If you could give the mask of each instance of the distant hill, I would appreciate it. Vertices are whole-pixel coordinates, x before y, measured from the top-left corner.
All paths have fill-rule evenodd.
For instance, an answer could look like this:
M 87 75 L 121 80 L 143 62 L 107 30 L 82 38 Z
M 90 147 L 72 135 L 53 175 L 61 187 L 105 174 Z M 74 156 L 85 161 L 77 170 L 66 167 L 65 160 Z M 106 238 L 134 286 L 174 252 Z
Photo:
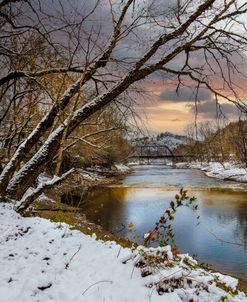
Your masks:
M 203 134 L 200 140 L 196 141 L 196 144 L 186 145 L 181 145 L 177 147 L 176 152 L 183 154 L 193 154 L 194 158 L 199 160 L 208 162 L 215 161 L 223 163 L 229 161 L 235 161 L 236 163 L 243 164 L 247 167 L 247 120 L 240 120 L 238 121 L 230 122 L 229 124 L 219 129 L 211 127 L 211 125 L 207 123 L 203 123 L 198 125 L 198 132 Z
M 188 137 L 181 135 L 174 134 L 170 132 L 162 132 L 156 136 L 156 140 L 159 145 L 165 145 L 171 149 L 174 149 L 181 145 L 186 145 L 189 143 L 191 143 L 191 141 Z
M 156 135 L 142 137 L 132 140 L 132 145 L 137 146 L 164 146 L 172 150 L 176 148 L 181 145 L 186 145 L 190 143 L 191 143 L 191 141 L 188 137 L 181 135 L 174 134 L 170 132 L 162 132 Z

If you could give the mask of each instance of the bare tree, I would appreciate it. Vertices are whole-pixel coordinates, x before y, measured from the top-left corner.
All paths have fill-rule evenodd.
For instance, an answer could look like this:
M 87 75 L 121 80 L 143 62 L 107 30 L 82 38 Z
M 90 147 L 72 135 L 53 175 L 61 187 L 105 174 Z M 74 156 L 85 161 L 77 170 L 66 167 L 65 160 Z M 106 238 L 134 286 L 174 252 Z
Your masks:
M 243 67 L 246 63 L 245 53 L 247 44 L 246 25 L 244 21 L 247 11 L 247 4 L 237 0 L 223 1 L 224 0 L 175 1 L 163 9 L 162 2 L 156 1 L 120 0 L 107 3 L 95 0 L 84 16 L 79 14 L 80 20 L 73 18 L 68 22 L 67 9 L 59 1 L 61 11 L 52 15 L 45 10 L 40 1 L 34 4 L 24 1 L 4 1 L 0 15 L 8 36 L 1 39 L 12 39 L 17 33 L 19 37 L 32 33 L 41 38 L 46 48 L 48 47 L 60 58 L 47 68 L 36 66 L 27 70 L 9 68 L 0 80 L 0 84 L 6 86 L 24 79 L 38 82 L 39 87 L 43 87 L 42 82 L 48 75 L 54 74 L 67 75 L 70 80 L 65 82 L 55 100 L 44 90 L 50 104 L 46 114 L 27 137 L 23 139 L 0 175 L 0 190 L 2 198 L 6 196 L 19 200 L 56 153 L 63 141 L 71 137 L 76 129 L 94 115 L 112 102 L 116 103 L 130 92 L 134 84 L 149 77 L 155 77 L 155 72 L 162 72 L 164 76 L 177 81 L 178 87 L 184 83 L 190 83 L 198 89 L 202 87 L 210 90 L 215 96 L 216 103 L 219 99 L 235 104 L 241 111 L 246 112 L 245 100 L 240 97 L 243 89 L 239 84 L 240 80 L 246 78 Z M 61 123 L 59 117 L 79 98 L 85 95 L 85 91 L 93 91 L 90 97 L 77 105 Z M 101 10 L 107 11 L 107 16 L 113 21 L 104 28 L 102 23 L 97 25 L 97 14 Z M 43 137 L 42 144 L 35 153 L 33 149 Z M 25 12 L 30 10 L 32 18 L 25 19 Z M 66 41 L 61 37 L 62 33 L 66 36 Z M 128 45 L 128 53 L 124 52 Z M 81 12 L 78 6 L 75 10 Z M 155 6 L 160 3 L 159 9 Z
M 236 154 L 235 156 L 238 161 L 243 164 L 244 164 L 245 167 L 247 167 L 247 125 L 246 120 L 239 118 L 238 122 L 237 122 L 231 127 L 232 129 L 230 136 L 230 140 L 233 145 L 234 150 Z

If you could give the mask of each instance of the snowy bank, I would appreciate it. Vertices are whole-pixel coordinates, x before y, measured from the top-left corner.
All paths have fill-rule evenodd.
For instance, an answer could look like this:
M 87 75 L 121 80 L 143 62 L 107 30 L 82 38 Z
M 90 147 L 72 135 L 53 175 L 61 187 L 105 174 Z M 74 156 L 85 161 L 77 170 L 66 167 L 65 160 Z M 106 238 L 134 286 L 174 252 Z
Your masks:
M 115 164 L 115 169 L 116 167 L 117 171 L 122 172 L 129 172 L 130 170 L 131 169 L 127 166 L 123 164 Z
M 112 301 L 125 302 L 153 301 L 151 302 L 208 301 L 212 302 L 221 301 L 247 301 L 246 296 L 240 292 L 235 292 L 232 296 L 218 285 L 223 284 L 235 291 L 238 282 L 235 278 L 207 272 L 198 266 L 196 261 L 187 255 L 178 255 L 172 252 L 170 247 L 148 249 L 140 247 L 133 252 L 129 249 L 123 248 L 113 242 L 106 242 L 98 241 L 93 237 L 87 236 L 76 230 L 71 230 L 67 224 L 54 223 L 41 218 L 24 218 L 18 215 L 9 204 L 0 204 L 0 292 L 0 302 L 7 302 L 17 301 L 22 302 L 54 301 L 61 302 L 79 301 L 94 302 Z M 148 262 L 155 257 L 159 257 L 160 261 L 156 261 L 156 267 L 151 267 Z
M 190 163 L 178 163 L 177 162 L 176 167 L 181 168 L 186 168 L 199 169 L 203 171 L 204 171 L 207 176 L 225 180 L 231 180 L 241 182 L 247 182 L 247 169 L 230 162 L 226 162 L 222 164 L 218 162 L 192 162 Z

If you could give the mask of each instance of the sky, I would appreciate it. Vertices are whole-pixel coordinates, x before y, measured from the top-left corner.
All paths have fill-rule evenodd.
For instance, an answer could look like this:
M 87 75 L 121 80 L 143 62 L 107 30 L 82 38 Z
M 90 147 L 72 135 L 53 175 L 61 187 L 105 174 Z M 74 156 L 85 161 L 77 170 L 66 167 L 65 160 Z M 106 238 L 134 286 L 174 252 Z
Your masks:
M 190 82 L 186 82 L 176 90 L 177 80 L 160 73 L 155 73 L 140 84 L 146 92 L 145 98 L 141 95 L 134 95 L 139 106 L 135 109 L 150 131 L 155 132 L 161 132 L 169 131 L 177 133 L 183 133 L 187 125 L 192 123 L 206 121 L 215 119 L 219 115 L 214 96 L 205 88 L 201 88 L 198 92 L 197 97 L 199 100 L 197 103 L 197 115 L 195 115 L 195 104 L 196 86 Z M 135 33 L 137 36 L 131 35 L 120 43 L 120 48 L 119 46 L 113 55 L 121 59 L 126 57 L 132 59 L 144 53 L 150 44 L 147 44 L 160 32 L 152 25 L 143 24 Z M 101 35 L 107 39 L 112 30 L 112 22 L 109 7 L 109 0 L 100 0 L 101 4 L 92 18 L 92 22 L 88 22 L 84 26 L 93 27 L 96 33 L 96 23 L 98 22 L 100 29 L 102 26 Z M 154 0 L 150 10 L 150 14 L 158 14 L 163 10 L 164 12 L 178 0 Z M 229 119 L 233 119 L 237 117 L 239 112 L 233 104 L 224 102 L 220 98 L 221 108 L 221 112 Z M 86 11 L 92 9 L 96 0 L 74 0 L 66 3 L 72 3 L 78 11 Z M 194 67 L 199 66 L 203 60 L 199 54 L 190 58 L 190 63 Z M 184 57 L 180 56 L 176 61 L 173 61 L 171 67 L 177 70 L 184 64 Z M 153 0 L 136 0 L 136 5 L 142 7 Z M 49 10 L 49 5 L 55 6 L 52 0 L 45 0 L 47 6 L 46 10 Z M 245 86 L 245 81 L 236 78 L 236 82 L 243 87 Z M 219 73 L 216 62 L 211 62 L 214 71 Z M 232 60 L 241 66 L 239 58 L 233 56 Z M 122 0 L 112 0 L 112 3 L 122 3 Z M 128 17 L 131 21 L 132 15 L 132 9 Z M 70 17 L 76 18 L 72 10 Z M 219 87 L 223 85 L 218 80 L 214 80 L 219 82 Z M 138 36 L 138 44 L 134 39 Z M 117 6 L 113 6 L 113 9 L 117 10 Z
M 163 75 L 154 74 L 152 77 L 147 79 L 143 85 L 148 93 L 147 101 L 141 103 L 142 115 L 146 117 L 147 125 L 150 130 L 154 132 L 169 131 L 181 134 L 185 132 L 187 125 L 197 123 L 208 121 L 214 122 L 217 119 L 224 118 L 227 122 L 238 119 L 241 114 L 235 105 L 221 98 L 218 99 L 218 106 L 213 94 L 206 88 L 201 88 L 197 93 L 195 85 L 190 82 L 186 82 L 177 89 L 177 79 L 168 79 Z M 246 102 L 247 94 L 245 90 L 246 84 L 246 78 L 239 76 L 234 72 L 231 81 L 235 90 L 240 98 Z M 224 85 L 220 79 L 215 77 L 212 81 L 214 81 L 214 85 L 231 98 L 235 97 L 230 89 Z M 238 55 L 233 53 L 230 58 L 237 68 L 236 68 L 246 75 L 246 68 Z M 204 56 L 199 54 L 190 58 L 190 64 L 194 67 L 201 67 L 203 62 L 205 62 Z M 221 74 L 217 63 L 212 60 L 211 65 L 214 73 Z M 181 67 L 182 58 L 178 58 L 178 60 L 174 62 L 172 67 L 177 70 Z M 164 5 L 175 1 L 157 0 L 158 8 L 164 7 Z M 222 68 L 224 76 L 228 77 L 227 67 L 222 64 Z M 237 32 L 241 34 L 241 29 L 237 27 Z M 240 0 L 239 5 L 246 3 Z M 196 94 L 198 100 L 195 104 Z
M 207 88 L 202 88 L 197 92 L 195 84 L 190 81 L 186 81 L 177 89 L 177 78 L 169 78 L 163 73 L 155 73 L 143 82 L 142 86 L 146 93 L 145 97 L 137 96 L 139 105 L 137 112 L 145 122 L 148 129 L 152 132 L 163 132 L 168 131 L 180 134 L 184 134 L 187 125 L 207 121 L 214 121 L 220 117 L 230 121 L 238 118 L 240 113 L 238 109 L 231 103 L 219 98 L 218 100 L 220 107 L 218 106 L 214 96 Z M 155 0 L 153 10 L 158 13 L 177 2 L 176 0 Z M 237 88 L 237 86 L 246 87 L 246 80 L 235 75 L 233 79 L 230 80 L 236 84 L 235 90 L 238 90 L 239 94 L 246 99 L 247 94 L 244 90 Z M 202 67 L 205 62 L 204 54 L 200 54 L 190 56 L 190 64 L 194 67 Z M 228 86 L 223 84 L 221 80 L 215 78 L 211 79 L 219 89 L 223 89 L 227 96 L 234 97 Z M 125 48 L 121 50 L 122 54 L 131 55 L 133 58 L 138 51 L 132 47 L 132 42 L 126 42 Z M 246 73 L 242 65 L 241 59 L 238 55 L 232 54 L 231 59 L 241 72 Z M 180 56 L 176 61 L 173 61 L 171 67 L 178 71 L 185 62 L 184 56 Z M 152 37 L 152 33 L 156 34 L 153 28 L 146 26 L 146 32 L 143 34 L 140 29 L 140 36 L 143 36 L 144 42 L 146 37 Z M 220 74 L 221 70 L 216 62 L 212 58 L 210 63 L 213 69 L 213 73 Z M 222 67 L 224 75 L 228 77 L 227 67 Z M 196 95 L 198 100 L 195 108 L 195 101 Z M 142 48 L 146 46 L 143 42 Z M 238 28 L 238 33 L 242 32 Z M 240 0 L 239 3 L 245 3 Z M 143 2 L 153 1 L 147 0 Z
M 169 85 L 164 81 L 160 79 L 155 79 L 155 81 L 151 81 L 147 80 L 143 85 L 148 93 L 145 101 L 141 100 L 139 110 L 141 115 L 145 120 L 147 124 L 147 128 L 152 132 L 163 132 L 168 131 L 180 134 L 185 133 L 187 125 L 197 123 L 216 120 L 220 116 L 220 112 L 217 109 L 214 97 L 210 91 L 204 88 L 199 91 L 197 97 L 201 100 L 196 104 L 197 108 L 197 116 L 195 113 L 195 87 L 181 87 L 177 93 L 176 89 L 175 82 Z M 224 115 L 224 118 L 230 121 L 235 119 L 239 116 L 239 112 L 235 106 L 229 103 L 223 102 L 225 103 L 221 103 L 221 110 Z

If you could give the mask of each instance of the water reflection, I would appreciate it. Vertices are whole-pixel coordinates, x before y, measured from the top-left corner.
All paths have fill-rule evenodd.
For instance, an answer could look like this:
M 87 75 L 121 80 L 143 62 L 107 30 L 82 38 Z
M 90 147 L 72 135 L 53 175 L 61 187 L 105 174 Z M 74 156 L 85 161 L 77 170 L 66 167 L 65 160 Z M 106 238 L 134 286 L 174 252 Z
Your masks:
M 119 184 L 115 187 L 110 187 L 96 191 L 89 196 L 89 201 L 85 207 L 86 214 L 89 219 L 100 224 L 112 232 L 119 232 L 122 223 L 126 225 L 130 222 L 134 223 L 136 229 L 141 234 L 153 228 L 155 222 L 166 208 L 181 186 L 188 187 L 190 194 L 197 196 L 200 209 L 201 223 L 196 227 L 196 220 L 193 213 L 188 208 L 183 208 L 178 211 L 174 224 L 177 245 L 181 251 L 197 255 L 201 261 L 212 263 L 215 268 L 247 278 L 247 189 L 245 185 L 241 185 L 231 182 L 225 182 L 206 177 L 201 171 L 182 169 L 173 169 L 145 166 L 147 167 L 137 167 L 132 175 L 128 176 Z M 119 234 L 129 236 L 127 228 Z M 241 243 L 242 245 L 229 244 L 223 241 Z

